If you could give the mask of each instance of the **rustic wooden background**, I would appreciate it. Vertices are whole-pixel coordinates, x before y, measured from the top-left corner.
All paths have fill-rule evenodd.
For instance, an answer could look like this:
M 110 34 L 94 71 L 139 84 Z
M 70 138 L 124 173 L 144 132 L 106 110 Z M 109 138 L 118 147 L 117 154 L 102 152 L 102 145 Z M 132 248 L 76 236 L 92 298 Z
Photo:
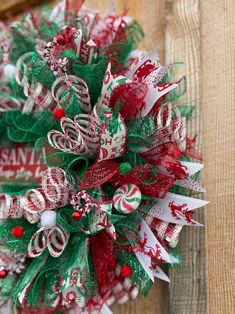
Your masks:
M 157 281 L 148 298 L 139 297 L 137 301 L 113 309 L 116 314 L 169 314 L 235 314 L 234 237 L 234 231 L 235 218 L 233 214 L 235 203 L 235 89 L 235 0 L 115 0 L 118 12 L 129 9 L 129 14 L 135 17 L 142 25 L 146 33 L 146 37 L 141 47 L 148 50 L 157 49 L 161 60 L 166 62 L 179 61 L 184 61 L 184 65 L 180 71 L 180 75 L 186 75 L 188 80 L 188 90 L 184 98 L 185 102 L 196 105 L 197 109 L 188 130 L 191 135 L 198 133 L 198 149 L 202 152 L 205 166 L 204 174 L 207 193 L 206 197 L 210 202 L 206 209 L 197 211 L 197 219 L 206 224 L 204 228 L 187 228 L 183 230 L 179 246 L 182 256 L 182 263 L 181 267 L 169 270 L 171 281 L 170 285 Z M 40 0 L 0 0 L 0 17 L 6 16 L 6 12 L 17 12 L 27 3 L 40 2 Z M 111 0 L 88 0 L 87 5 L 104 12 Z

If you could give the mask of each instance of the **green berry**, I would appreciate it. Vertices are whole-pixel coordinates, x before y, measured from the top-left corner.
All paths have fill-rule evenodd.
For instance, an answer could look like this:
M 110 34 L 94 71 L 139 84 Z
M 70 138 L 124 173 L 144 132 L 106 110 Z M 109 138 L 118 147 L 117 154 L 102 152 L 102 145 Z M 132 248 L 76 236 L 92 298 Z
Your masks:
M 129 173 L 130 173 L 130 172 L 132 169 L 132 167 L 129 162 L 123 162 L 125 163 L 121 163 L 119 167 L 119 172 L 121 175 L 125 175 Z

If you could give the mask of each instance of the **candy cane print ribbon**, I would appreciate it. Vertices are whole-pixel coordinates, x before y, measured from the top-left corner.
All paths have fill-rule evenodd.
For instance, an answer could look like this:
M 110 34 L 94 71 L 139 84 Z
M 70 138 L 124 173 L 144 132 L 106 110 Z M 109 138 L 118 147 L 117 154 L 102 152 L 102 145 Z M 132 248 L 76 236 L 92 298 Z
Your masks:
M 44 190 L 46 198 L 51 202 L 55 204 L 57 207 L 61 207 L 67 205 L 69 201 L 70 197 L 70 193 L 73 192 L 73 188 L 70 186 L 65 177 L 65 172 L 63 169 L 59 168 L 48 168 L 44 173 L 42 179 L 42 186 Z
M 20 199 L 20 198 L 16 196 L 12 196 L 7 194 L 0 194 L 0 221 L 1 219 L 14 218 L 21 218 L 23 215 L 23 210 L 20 205 L 19 207 Z
M 41 110 L 46 109 L 51 105 L 52 105 L 54 101 L 52 97 L 51 92 L 44 86 L 41 83 L 32 81 L 31 83 L 28 78 L 28 74 L 30 70 L 32 57 L 34 53 L 33 52 L 29 52 L 20 57 L 17 62 L 16 67 L 16 80 L 19 85 L 23 87 L 24 93 L 28 98 L 24 105 L 23 109 L 23 113 L 30 113 L 33 109 L 37 110 Z
M 41 213 L 46 210 L 55 209 L 69 204 L 71 194 L 73 191 L 72 187 L 70 186 L 65 178 L 65 173 L 63 169 L 57 168 L 50 168 L 44 172 L 42 180 L 42 188 L 32 189 L 28 190 L 23 197 L 20 198 L 20 202 L 19 207 L 23 210 L 23 214 L 30 223 L 35 223 L 39 221 Z
M 80 114 L 74 117 L 75 124 L 76 123 L 81 133 L 84 140 L 89 151 L 89 152 L 96 153 L 100 140 L 100 131 L 102 124 L 99 118 L 94 114 L 90 115 L 84 114 Z
M 62 118 L 61 121 L 61 128 L 63 132 L 62 134 L 61 132 L 54 130 L 52 130 L 48 132 L 48 141 L 51 146 L 56 149 L 60 150 L 64 152 L 67 152 L 79 155 L 87 154 L 88 153 L 88 149 L 82 136 L 82 134 L 77 124 L 72 120 L 68 118 Z
M 63 75 L 60 77 L 53 83 L 52 88 L 52 96 L 58 104 L 62 106 L 65 110 L 68 109 L 66 104 L 69 104 L 69 99 L 75 95 L 77 99 L 82 110 L 87 113 L 91 111 L 91 108 L 89 92 L 88 87 L 85 81 L 73 75 Z M 67 99 L 62 99 L 65 97 Z
M 38 230 L 32 237 L 29 243 L 28 248 L 28 255 L 33 258 L 40 256 L 45 249 L 48 248 L 49 253 L 54 257 L 59 257 L 63 252 L 68 242 L 70 233 L 59 226 L 55 226 L 50 230 L 44 228 L 44 227 Z

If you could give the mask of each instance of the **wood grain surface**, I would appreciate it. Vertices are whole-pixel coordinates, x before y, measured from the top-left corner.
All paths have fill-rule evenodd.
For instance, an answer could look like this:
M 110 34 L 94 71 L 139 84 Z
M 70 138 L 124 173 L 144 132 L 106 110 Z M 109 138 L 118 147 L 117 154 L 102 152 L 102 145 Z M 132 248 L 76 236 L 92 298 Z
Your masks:
M 176 1 L 166 1 L 166 15 L 167 23 L 165 35 L 166 36 L 165 57 L 167 62 L 175 62 L 180 61 L 185 63 L 177 71 L 179 77 L 186 76 L 187 80 L 187 92 L 178 102 L 196 106 L 193 118 L 188 124 L 187 132 L 191 138 L 196 134 L 198 135 L 197 146 L 197 150 L 201 152 L 202 128 L 202 121 L 200 95 L 202 84 L 200 80 L 201 70 L 200 47 L 200 15 L 199 0 L 180 0 Z M 170 273 L 171 283 L 169 286 L 170 314 L 207 313 L 207 289 L 205 237 L 205 228 L 184 227 L 180 237 L 179 248 L 182 260 L 180 268 L 171 268 Z M 198 209 L 196 215 L 197 220 L 204 224 L 204 209 Z M 203 197 L 203 195 L 193 195 L 195 196 Z
M 235 314 L 235 275 L 234 232 L 235 218 L 234 214 L 235 208 L 235 43 L 234 39 L 235 35 L 235 2 L 232 0 L 210 1 L 201 1 L 200 5 L 201 17 L 201 55 L 202 63 L 201 80 L 202 84 L 201 93 L 201 98 L 203 122 L 203 142 L 205 166 L 205 184 L 208 192 L 207 196 L 211 203 L 206 208 L 207 218 L 208 274 L 209 313 L 218 313 Z
M 235 20 L 235 0 L 116 0 L 117 9 L 119 13 L 129 10 L 129 14 L 135 17 L 143 26 L 146 36 L 140 48 L 148 50 L 157 49 L 161 60 L 166 62 L 183 61 L 184 65 L 178 71 L 179 76 L 186 75 L 188 84 L 188 91 L 181 101 L 197 106 L 192 120 L 188 126 L 190 135 L 198 134 L 198 150 L 202 153 L 205 166 L 205 184 L 207 191 L 206 197 L 211 203 L 204 209 L 199 209 L 196 215 L 196 219 L 206 224 L 205 228 L 184 228 L 182 232 L 179 247 L 182 258 L 182 266 L 169 270 L 171 281 L 170 285 L 157 281 L 148 298 L 140 297 L 137 301 L 113 308 L 114 314 L 207 314 L 235 314 L 235 264 L 233 243 L 235 219 L 234 214 L 235 194 L 234 190 L 235 180 L 235 54 Z M 110 0 L 87 0 L 86 4 L 104 13 L 110 3 Z M 15 3 L 24 0 L 0 0 L 0 15 L 11 7 Z

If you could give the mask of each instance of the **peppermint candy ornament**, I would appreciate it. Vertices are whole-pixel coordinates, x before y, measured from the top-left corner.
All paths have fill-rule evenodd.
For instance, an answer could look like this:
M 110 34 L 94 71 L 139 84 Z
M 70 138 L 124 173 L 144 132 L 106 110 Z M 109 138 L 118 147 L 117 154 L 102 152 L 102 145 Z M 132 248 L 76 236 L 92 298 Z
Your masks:
M 119 188 L 116 191 L 113 198 L 113 202 L 114 206 L 118 211 L 122 213 L 127 214 L 131 213 L 137 209 L 141 201 L 141 192 L 139 188 L 136 185 L 132 184 L 126 184 L 124 185 L 123 185 Z

